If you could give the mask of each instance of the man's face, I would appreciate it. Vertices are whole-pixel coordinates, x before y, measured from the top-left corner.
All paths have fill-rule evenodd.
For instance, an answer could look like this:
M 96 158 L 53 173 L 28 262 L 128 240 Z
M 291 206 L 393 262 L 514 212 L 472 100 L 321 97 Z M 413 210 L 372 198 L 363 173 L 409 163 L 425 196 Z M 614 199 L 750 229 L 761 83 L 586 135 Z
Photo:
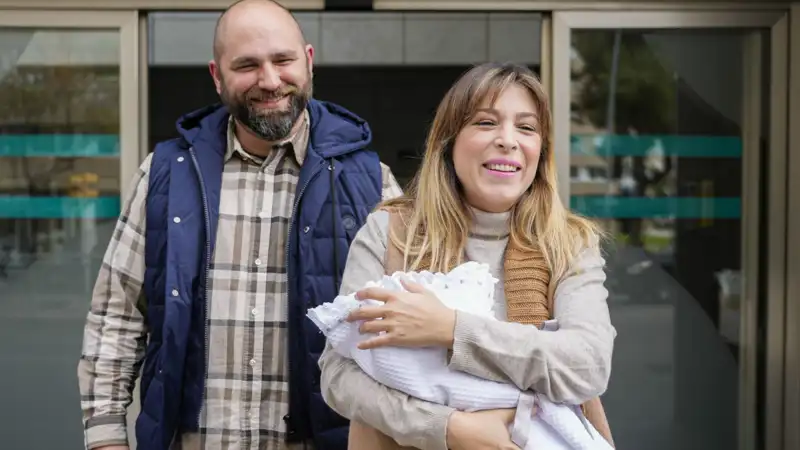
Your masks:
M 211 62 L 211 69 L 221 100 L 235 119 L 266 141 L 281 141 L 289 135 L 312 95 L 312 72 L 313 48 L 309 45 L 304 46 L 298 32 L 280 21 L 269 20 L 260 22 L 255 21 L 228 26 L 222 38 L 223 47 L 217 63 Z

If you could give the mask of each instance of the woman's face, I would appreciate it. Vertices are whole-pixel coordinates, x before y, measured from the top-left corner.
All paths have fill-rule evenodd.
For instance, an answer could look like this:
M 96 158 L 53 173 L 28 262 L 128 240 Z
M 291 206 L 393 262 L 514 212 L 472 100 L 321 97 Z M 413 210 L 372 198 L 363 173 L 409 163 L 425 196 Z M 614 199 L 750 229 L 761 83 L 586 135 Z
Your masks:
M 502 212 L 510 210 L 522 195 L 532 184 L 537 170 L 541 148 L 541 140 L 536 104 L 530 92 L 515 83 L 504 90 L 493 105 L 485 104 L 480 107 L 474 116 L 456 137 L 453 152 L 453 160 L 456 173 L 463 187 L 467 202 L 475 208 L 488 212 Z

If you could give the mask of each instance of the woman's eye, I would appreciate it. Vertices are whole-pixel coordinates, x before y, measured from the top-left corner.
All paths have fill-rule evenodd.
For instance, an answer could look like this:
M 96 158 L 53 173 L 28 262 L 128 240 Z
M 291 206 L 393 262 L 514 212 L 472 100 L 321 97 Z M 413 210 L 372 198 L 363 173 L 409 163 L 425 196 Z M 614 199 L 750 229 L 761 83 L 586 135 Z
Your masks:
M 524 130 L 532 132 L 536 132 L 537 130 L 535 129 L 537 128 L 532 125 L 526 124 L 521 124 L 523 125 L 519 125 L 519 128 Z
M 476 125 L 483 126 L 490 126 L 494 124 L 495 123 L 490 120 L 489 120 L 483 119 L 485 120 L 480 120 L 476 122 Z

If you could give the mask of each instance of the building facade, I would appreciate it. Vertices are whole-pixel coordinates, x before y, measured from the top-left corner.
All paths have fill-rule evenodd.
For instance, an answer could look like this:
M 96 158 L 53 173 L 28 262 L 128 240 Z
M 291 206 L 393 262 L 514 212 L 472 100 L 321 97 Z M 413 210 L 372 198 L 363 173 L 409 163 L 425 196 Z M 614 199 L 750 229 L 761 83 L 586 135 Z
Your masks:
M 800 2 L 453 0 L 285 0 L 315 50 L 315 97 L 343 104 L 371 122 L 375 148 L 403 183 L 410 179 L 437 103 L 455 78 L 472 64 L 503 59 L 524 63 L 539 74 L 550 93 L 555 125 L 553 134 L 562 196 L 577 211 L 601 221 L 614 238 L 607 249 L 611 314 L 618 331 L 611 384 L 604 400 L 619 448 L 780 450 L 800 448 L 800 220 Z M 174 121 L 180 114 L 218 100 L 208 70 L 215 21 L 230 0 L 0 0 L 0 353 L 6 369 L 0 372 L 0 404 L 8 405 L 0 425 L 0 435 L 18 448 L 81 448 L 82 433 L 75 367 L 93 283 L 130 179 L 155 142 L 175 136 Z

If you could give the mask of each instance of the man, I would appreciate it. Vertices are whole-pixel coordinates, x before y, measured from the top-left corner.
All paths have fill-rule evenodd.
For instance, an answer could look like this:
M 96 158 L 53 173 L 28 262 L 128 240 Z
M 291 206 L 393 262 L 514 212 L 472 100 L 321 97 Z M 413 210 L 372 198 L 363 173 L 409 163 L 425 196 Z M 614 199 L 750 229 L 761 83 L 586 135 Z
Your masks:
M 320 394 L 318 361 L 325 339 L 305 318 L 307 308 L 335 298 L 351 240 L 378 201 L 401 194 L 395 178 L 368 147 L 372 137 L 367 123 L 342 107 L 311 99 L 314 48 L 306 44 L 299 26 L 288 11 L 268 0 L 243 0 L 228 8 L 217 24 L 210 71 L 224 106 L 214 106 L 185 115 L 178 122 L 179 138 L 160 143 L 142 165 L 126 201 L 98 277 L 86 326 L 79 375 L 88 449 L 126 449 L 125 410 L 143 357 L 141 410 L 135 427 L 139 450 L 262 449 L 306 448 L 311 441 L 318 450 L 346 449 L 347 422 L 327 408 Z

